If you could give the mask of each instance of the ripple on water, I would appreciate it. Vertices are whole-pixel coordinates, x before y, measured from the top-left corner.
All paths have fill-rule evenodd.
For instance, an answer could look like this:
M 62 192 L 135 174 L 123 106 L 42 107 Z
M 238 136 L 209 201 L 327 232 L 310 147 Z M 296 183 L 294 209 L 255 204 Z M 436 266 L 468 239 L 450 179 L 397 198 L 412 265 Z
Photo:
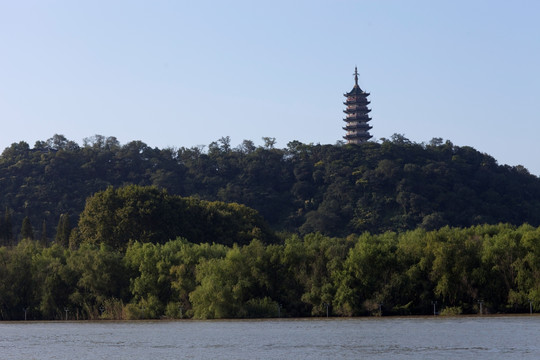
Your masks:
M 442 318 L 431 317 L 292 320 L 228 321 L 129 322 L 34 322 L 0 323 L 0 358 L 13 359 L 39 359 L 46 360 L 70 358 L 75 359 L 171 359 L 184 358 L 197 359 L 220 358 L 249 359 L 325 359 L 344 358 L 401 359 L 537 359 L 540 351 L 538 336 L 540 332 L 540 316 L 507 316 L 503 317 L 480 317 Z

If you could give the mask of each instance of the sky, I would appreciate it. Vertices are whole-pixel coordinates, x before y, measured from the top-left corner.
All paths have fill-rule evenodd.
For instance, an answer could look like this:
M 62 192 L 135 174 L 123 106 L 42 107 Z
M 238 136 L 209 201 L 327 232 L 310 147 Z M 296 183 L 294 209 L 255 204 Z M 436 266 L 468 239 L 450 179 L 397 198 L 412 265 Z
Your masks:
M 352 89 L 354 67 L 358 67 L 360 87 L 370 93 L 373 141 L 399 134 L 419 144 L 440 137 L 459 146 L 470 146 L 495 158 L 499 164 L 524 165 L 532 174 L 540 175 L 540 151 L 537 140 L 540 129 L 540 1 L 454 0 L 450 1 L 388 0 L 233 1 L 97 0 L 0 0 L 0 151 L 16 142 L 25 141 L 31 146 L 58 133 L 82 145 L 84 139 L 97 134 L 116 137 L 122 145 L 137 139 L 154 148 L 203 146 L 229 135 L 233 147 L 248 139 L 261 146 L 263 137 L 274 137 L 281 149 L 294 139 L 306 143 L 334 144 L 344 136 L 343 94 Z

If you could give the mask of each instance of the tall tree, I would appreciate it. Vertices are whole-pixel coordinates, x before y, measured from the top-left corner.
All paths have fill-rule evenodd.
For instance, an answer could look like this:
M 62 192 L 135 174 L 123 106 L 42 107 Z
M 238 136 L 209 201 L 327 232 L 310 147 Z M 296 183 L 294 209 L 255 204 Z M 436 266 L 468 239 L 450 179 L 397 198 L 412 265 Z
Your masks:
M 23 220 L 21 228 L 21 239 L 29 239 L 33 240 L 34 238 L 34 231 L 30 221 L 30 219 L 27 215 Z
M 67 214 L 61 214 L 58 224 L 57 229 L 55 240 L 55 242 L 62 246 L 67 247 L 69 244 L 69 239 L 71 231 L 71 228 L 69 220 L 69 215 Z
M 5 227 L 5 222 L 3 217 L 0 217 L 0 246 L 4 246 L 7 245 L 5 241 L 5 231 L 6 233 Z
M 48 241 L 47 236 L 47 231 L 46 222 L 45 218 L 42 222 L 41 232 L 40 241 L 43 246 L 46 246 Z
M 5 210 L 4 217 L 1 219 L 0 224 L 0 245 L 4 245 L 5 246 L 10 245 L 11 242 L 13 238 L 13 230 L 10 211 L 8 207 L 6 207 Z

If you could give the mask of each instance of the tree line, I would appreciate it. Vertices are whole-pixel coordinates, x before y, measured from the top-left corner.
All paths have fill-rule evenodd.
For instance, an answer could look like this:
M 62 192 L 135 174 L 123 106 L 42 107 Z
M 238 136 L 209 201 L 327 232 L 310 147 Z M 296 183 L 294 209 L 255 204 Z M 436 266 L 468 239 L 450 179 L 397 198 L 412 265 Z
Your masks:
M 528 312 L 530 301 L 537 312 L 540 305 L 540 228 L 524 225 L 517 227 L 507 224 L 475 226 L 463 229 L 447 227 L 431 231 L 419 229 L 402 232 L 386 232 L 376 235 L 367 233 L 334 238 L 317 233 L 288 236 L 282 243 L 266 244 L 256 238 L 244 245 L 226 245 L 214 243 L 193 243 L 181 238 L 161 243 L 131 241 L 124 250 L 115 250 L 105 243 L 84 242 L 77 247 L 65 247 L 57 243 L 44 246 L 35 240 L 25 239 L 14 246 L 0 248 L 0 318 L 4 320 L 24 319 L 97 319 L 220 318 L 326 316 L 326 310 L 332 316 L 432 314 L 435 301 L 437 311 L 443 314 L 478 313 L 481 301 L 486 313 Z
M 232 149 L 229 138 L 222 138 L 207 147 L 156 149 L 137 141 L 121 146 L 116 139 L 97 136 L 85 140 L 83 147 L 58 134 L 44 142 L 38 141 L 32 149 L 24 141 L 7 148 L 0 157 L 0 255 L 0 319 L 20 319 L 27 315 L 34 319 L 78 318 L 83 319 L 208 318 L 295 316 L 319 316 L 327 312 L 337 317 L 376 314 L 428 314 L 436 307 L 445 314 L 476 313 L 481 302 L 489 312 L 521 312 L 531 303 L 537 309 L 540 299 L 540 236 L 540 180 L 522 167 L 499 166 L 491 156 L 435 138 L 428 144 L 415 144 L 400 135 L 363 145 L 318 145 L 290 142 L 286 149 L 276 149 L 270 137 L 258 148 L 249 140 Z
M 129 184 L 166 189 L 169 194 L 212 202 L 216 201 L 241 204 L 258 211 L 273 230 L 301 234 L 319 232 L 328 236 L 343 237 L 353 233 L 413 230 L 419 227 L 430 230 L 446 225 L 458 227 L 500 223 L 540 225 L 540 180 L 521 166 L 498 165 L 495 159 L 468 146 L 457 146 L 436 137 L 428 143 L 413 143 L 401 135 L 359 145 L 331 145 L 309 144 L 293 141 L 283 149 L 275 148 L 275 139 L 265 137 L 263 146 L 257 146 L 249 139 L 234 147 L 226 136 L 206 146 L 154 149 L 140 140 L 121 145 L 116 138 L 98 135 L 88 138 L 80 145 L 58 134 L 47 140 L 36 142 L 32 148 L 25 142 L 14 143 L 0 154 L 0 207 L 9 218 L 0 229 L 0 238 L 15 242 L 20 239 L 23 219 L 27 217 L 38 236 L 53 240 L 61 217 L 70 224 L 77 224 L 88 197 L 111 186 L 116 188 Z

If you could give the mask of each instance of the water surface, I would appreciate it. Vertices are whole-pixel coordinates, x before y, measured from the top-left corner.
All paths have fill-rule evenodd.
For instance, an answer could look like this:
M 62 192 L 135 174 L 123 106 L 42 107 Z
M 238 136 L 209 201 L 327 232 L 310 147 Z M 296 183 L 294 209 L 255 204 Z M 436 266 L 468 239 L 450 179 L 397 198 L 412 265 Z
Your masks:
M 197 321 L 85 322 L 0 322 L 0 359 L 216 359 L 356 359 L 360 358 L 375 359 L 540 359 L 540 316 L 431 317 L 328 319 Z

